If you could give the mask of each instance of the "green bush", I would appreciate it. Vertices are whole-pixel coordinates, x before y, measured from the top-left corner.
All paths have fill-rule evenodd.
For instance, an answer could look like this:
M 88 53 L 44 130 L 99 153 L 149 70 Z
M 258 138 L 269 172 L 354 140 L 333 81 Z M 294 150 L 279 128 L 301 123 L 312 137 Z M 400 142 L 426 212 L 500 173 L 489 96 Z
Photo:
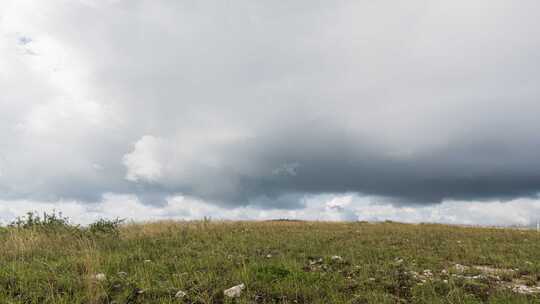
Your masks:
M 97 221 L 89 225 L 88 229 L 90 233 L 97 234 L 118 234 L 118 229 L 120 225 L 120 224 L 124 222 L 124 219 L 121 219 L 117 218 L 113 220 L 105 219 L 100 219 Z
M 37 212 L 28 212 L 26 216 L 18 217 L 12 222 L 7 226 L 21 229 L 37 229 L 51 231 L 49 230 L 68 229 L 78 228 L 78 226 L 70 224 L 69 218 L 63 216 L 62 212 L 58 212 L 54 211 L 51 213 L 44 212 L 41 217 Z

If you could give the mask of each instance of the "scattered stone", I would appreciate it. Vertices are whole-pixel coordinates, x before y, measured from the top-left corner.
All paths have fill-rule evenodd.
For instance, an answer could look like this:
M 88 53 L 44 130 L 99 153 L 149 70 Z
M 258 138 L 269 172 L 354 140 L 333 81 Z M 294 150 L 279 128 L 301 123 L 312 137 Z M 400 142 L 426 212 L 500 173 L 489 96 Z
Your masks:
M 469 267 L 459 264 L 455 264 L 454 267 L 454 269 L 458 272 L 462 273 L 466 271 L 468 268 Z
M 434 277 L 433 276 L 433 274 L 430 269 L 426 269 L 423 271 L 423 275 L 428 278 Z
M 481 274 L 477 275 L 476 275 L 468 277 L 466 278 L 475 279 L 473 280 L 480 279 L 484 279 L 485 277 L 485 275 Z
M 503 268 L 499 268 L 482 265 L 467 266 L 459 264 L 455 264 L 453 268 L 457 273 L 451 273 L 451 276 L 454 277 L 474 281 L 472 280 L 488 281 L 492 284 L 501 288 L 507 288 L 516 293 L 525 294 L 540 294 L 540 286 L 528 283 L 533 281 L 538 284 L 534 278 L 532 280 L 527 276 L 523 276 L 519 271 L 519 269 Z M 476 273 L 481 272 L 475 275 L 465 274 L 469 270 L 475 270 Z M 442 270 L 441 273 L 448 277 L 448 270 Z M 441 281 L 448 284 L 448 280 L 445 279 Z M 427 278 L 426 269 L 423 274 Z M 525 261 L 526 264 L 529 261 Z
M 331 257 L 331 260 L 334 261 L 343 261 L 343 258 L 341 256 L 335 255 Z
M 496 268 L 491 267 L 487 266 L 474 266 L 473 265 L 474 269 L 481 271 L 482 273 L 494 275 L 501 274 L 511 274 L 515 272 L 517 270 L 512 269 Z
M 146 259 L 145 261 L 144 259 L 144 263 L 149 263 L 152 261 L 148 259 Z
M 272 258 L 272 254 L 268 254 L 267 253 L 266 258 Z
M 394 261 L 396 262 L 394 263 L 400 264 L 404 262 L 405 261 L 401 258 L 396 257 Z
M 123 271 L 121 271 L 117 273 L 119 277 L 120 276 L 123 277 L 127 276 L 127 273 Z
M 186 296 L 187 294 L 187 293 L 181 290 L 180 290 L 175 294 L 175 298 L 182 298 Z
M 93 274 L 93 279 L 97 280 L 98 281 L 105 281 L 106 279 L 106 275 L 103 273 L 98 273 L 94 275 Z
M 254 298 L 255 299 L 255 303 L 259 303 L 264 301 L 265 297 L 265 296 L 260 294 L 256 294 Z
M 534 286 L 529 286 L 521 284 L 517 284 L 512 287 L 512 291 L 516 293 L 525 294 L 529 294 L 540 293 L 540 287 Z
M 245 287 L 245 286 L 242 282 L 242 284 L 234 286 L 228 289 L 224 290 L 224 295 L 231 298 L 236 298 L 240 297 L 242 291 Z

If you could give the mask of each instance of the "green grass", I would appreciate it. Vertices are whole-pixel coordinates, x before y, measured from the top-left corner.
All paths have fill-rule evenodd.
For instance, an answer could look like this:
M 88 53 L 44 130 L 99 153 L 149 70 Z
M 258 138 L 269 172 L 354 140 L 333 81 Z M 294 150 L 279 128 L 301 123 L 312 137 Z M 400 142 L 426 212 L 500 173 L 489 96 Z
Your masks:
M 518 284 L 535 286 L 540 278 L 540 233 L 508 229 L 468 228 L 439 225 L 410 225 L 394 223 L 340 223 L 276 221 L 266 222 L 202 222 L 163 222 L 143 224 L 131 224 L 95 229 L 52 227 L 18 227 L 0 228 L 0 303 L 378 303 L 540 303 L 540 295 L 515 293 L 511 288 Z M 224 298 L 223 290 L 241 283 L 246 286 L 239 299 Z M 472 266 L 488 266 L 497 274 L 488 274 Z M 179 289 L 187 294 L 182 298 L 174 298 Z M 97 273 L 105 273 L 105 281 L 94 278 Z M 462 272 L 456 270 L 455 263 L 468 268 Z

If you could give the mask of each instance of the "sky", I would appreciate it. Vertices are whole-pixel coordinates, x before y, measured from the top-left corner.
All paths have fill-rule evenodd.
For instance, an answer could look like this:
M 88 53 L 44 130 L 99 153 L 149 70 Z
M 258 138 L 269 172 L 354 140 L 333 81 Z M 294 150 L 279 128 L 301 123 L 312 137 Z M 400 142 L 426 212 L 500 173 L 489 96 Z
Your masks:
M 540 218 L 540 4 L 537 0 L 371 1 L 277 1 L 53 0 L 49 1 L 5 0 L 0 2 L 0 223 L 6 223 L 29 210 L 58 210 L 83 224 L 104 216 L 139 220 L 216 218 L 229 219 L 385 220 L 483 225 L 530 225 Z

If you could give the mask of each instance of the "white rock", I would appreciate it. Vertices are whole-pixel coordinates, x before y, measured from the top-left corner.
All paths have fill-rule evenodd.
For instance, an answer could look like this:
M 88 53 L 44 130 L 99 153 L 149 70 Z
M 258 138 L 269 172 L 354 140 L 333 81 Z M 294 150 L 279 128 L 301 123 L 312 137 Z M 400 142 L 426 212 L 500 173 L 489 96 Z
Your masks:
M 428 277 L 428 278 L 433 276 L 433 274 L 430 269 L 426 269 L 423 271 L 423 275 L 426 277 Z
M 471 276 L 472 279 L 481 279 L 485 278 L 485 276 L 481 274 L 477 275 Z
M 464 272 L 468 267 L 464 266 L 460 264 L 455 264 L 454 267 L 456 271 L 460 272 Z
M 94 275 L 93 278 L 94 279 L 98 281 L 102 281 L 106 280 L 106 275 L 103 273 L 98 273 Z
M 540 287 L 535 287 L 537 286 L 531 287 L 524 285 L 518 285 L 520 284 L 513 286 L 512 290 L 517 293 L 526 294 L 540 293 Z
M 336 261 L 341 261 L 344 259 L 340 256 L 335 255 L 331 257 L 331 260 Z
M 245 287 L 245 286 L 242 282 L 242 284 L 234 286 L 228 289 L 224 290 L 224 295 L 231 298 L 235 298 L 240 297 L 242 291 Z
M 182 298 L 186 296 L 187 294 L 187 293 L 181 290 L 180 290 L 175 294 L 175 298 Z

